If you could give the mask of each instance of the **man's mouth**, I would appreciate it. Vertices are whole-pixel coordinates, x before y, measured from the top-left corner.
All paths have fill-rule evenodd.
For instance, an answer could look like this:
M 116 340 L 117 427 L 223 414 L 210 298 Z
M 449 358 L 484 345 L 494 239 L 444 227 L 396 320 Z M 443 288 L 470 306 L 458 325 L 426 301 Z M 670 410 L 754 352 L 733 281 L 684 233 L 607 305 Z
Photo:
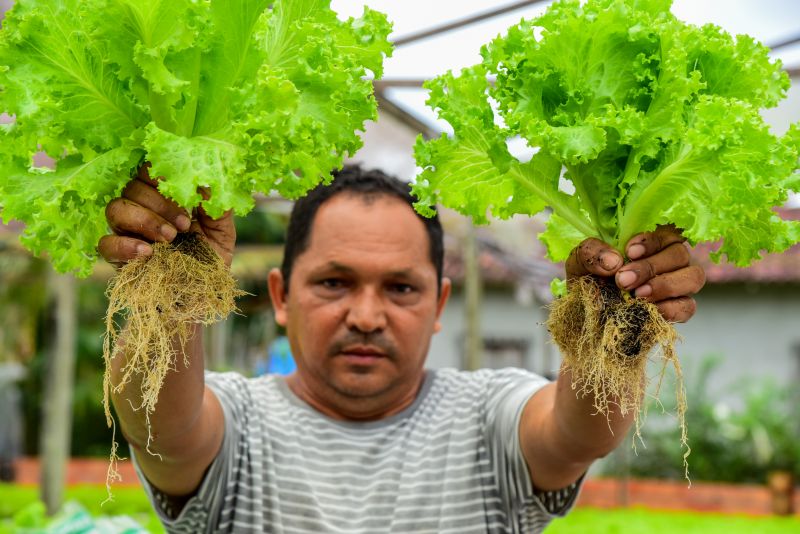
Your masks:
M 368 364 L 387 357 L 387 353 L 376 347 L 364 345 L 352 345 L 343 348 L 340 355 L 346 358 L 350 363 L 363 364 Z

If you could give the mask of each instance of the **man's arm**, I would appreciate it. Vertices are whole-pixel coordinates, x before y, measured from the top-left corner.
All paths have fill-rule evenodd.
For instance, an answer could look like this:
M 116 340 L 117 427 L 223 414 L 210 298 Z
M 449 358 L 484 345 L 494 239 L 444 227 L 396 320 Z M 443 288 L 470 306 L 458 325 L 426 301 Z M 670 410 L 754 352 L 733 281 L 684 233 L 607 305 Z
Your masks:
M 137 461 L 147 479 L 164 494 L 175 497 L 190 496 L 196 492 L 206 470 L 216 456 L 222 444 L 224 422 L 222 410 L 218 399 L 204 383 L 204 369 L 202 339 L 202 327 L 195 325 L 192 337 L 176 359 L 176 368 L 166 374 L 155 411 L 150 415 L 149 429 L 143 408 L 133 409 L 141 405 L 140 375 L 134 376 L 121 393 L 112 394 L 111 398 L 124 436 L 136 452 Z M 112 383 L 119 383 L 121 362 L 117 357 L 112 370 Z M 188 366 L 184 365 L 182 353 L 188 357 Z
M 520 442 L 535 488 L 546 491 L 565 488 L 580 478 L 586 471 L 593 461 L 606 455 L 619 445 L 634 421 L 635 414 L 629 412 L 625 417 L 612 408 L 608 415 L 596 413 L 593 396 L 587 395 L 579 398 L 571 387 L 572 377 L 569 368 L 563 368 L 555 383 L 545 386 L 529 400 L 523 411 L 520 424 Z M 627 246 L 626 253 L 633 261 L 625 265 L 617 252 L 598 240 L 587 240 L 574 250 L 566 264 L 567 276 L 569 280 L 588 274 L 607 277 L 614 276 L 619 287 L 655 304 L 666 319 L 675 322 L 684 322 L 691 318 L 697 308 L 692 295 L 698 292 L 706 282 L 702 268 L 690 264 L 689 254 L 679 233 L 670 227 L 662 227 L 653 232 L 634 237 Z
M 165 495 L 178 497 L 195 494 L 205 472 L 216 456 L 222 444 L 224 420 L 219 400 L 204 384 L 204 364 L 201 326 L 197 325 L 185 346 L 177 346 L 176 368 L 167 373 L 154 411 L 147 422 L 143 408 L 135 409 L 141 406 L 141 376 L 134 376 L 121 392 L 111 394 L 122 432 L 136 452 L 139 465 L 149 481 Z M 97 249 L 108 262 L 121 265 L 138 256 L 152 254 L 151 242 L 172 242 L 179 231 L 199 232 L 230 266 L 235 239 L 235 232 L 231 215 L 227 214 L 218 220 L 212 220 L 200 211 L 192 221 L 186 212 L 160 194 L 145 168 L 124 190 L 122 197 L 111 202 L 106 211 L 109 224 L 114 233 L 101 239 Z M 120 383 L 121 357 L 116 357 L 113 363 L 111 379 L 113 384 Z M 188 365 L 184 365 L 184 354 Z

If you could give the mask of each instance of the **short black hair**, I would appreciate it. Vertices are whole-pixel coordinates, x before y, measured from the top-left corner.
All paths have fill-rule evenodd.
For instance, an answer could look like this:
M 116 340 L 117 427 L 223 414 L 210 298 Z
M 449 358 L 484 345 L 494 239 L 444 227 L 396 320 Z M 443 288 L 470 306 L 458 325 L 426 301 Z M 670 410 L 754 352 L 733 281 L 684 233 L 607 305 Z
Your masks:
M 290 216 L 281 271 L 284 283 L 284 291 L 288 292 L 290 278 L 295 259 L 308 248 L 313 221 L 320 206 L 335 196 L 344 193 L 354 194 L 363 197 L 368 201 L 371 197 L 390 196 L 400 199 L 407 203 L 412 210 L 415 200 L 411 193 L 409 184 L 376 170 L 364 170 L 358 166 L 346 166 L 342 170 L 333 172 L 333 181 L 328 185 L 320 184 L 295 203 Z M 441 292 L 444 258 L 443 231 L 437 213 L 430 217 L 425 217 L 415 212 L 424 225 L 429 239 L 429 254 L 437 275 L 437 289 Z

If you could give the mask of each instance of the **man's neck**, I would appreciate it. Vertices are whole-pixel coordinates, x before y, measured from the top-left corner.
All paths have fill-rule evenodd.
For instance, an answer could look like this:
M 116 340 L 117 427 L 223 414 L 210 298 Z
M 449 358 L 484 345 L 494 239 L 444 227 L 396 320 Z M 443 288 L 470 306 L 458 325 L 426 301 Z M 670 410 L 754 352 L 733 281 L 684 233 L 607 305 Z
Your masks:
M 394 398 L 389 393 L 372 397 L 354 397 L 336 393 L 329 398 L 324 398 L 314 392 L 300 376 L 297 371 L 286 377 L 286 382 L 292 393 L 311 407 L 322 414 L 335 420 L 365 422 L 385 419 L 401 412 L 413 404 L 419 394 L 427 373 L 423 371 L 414 387 Z

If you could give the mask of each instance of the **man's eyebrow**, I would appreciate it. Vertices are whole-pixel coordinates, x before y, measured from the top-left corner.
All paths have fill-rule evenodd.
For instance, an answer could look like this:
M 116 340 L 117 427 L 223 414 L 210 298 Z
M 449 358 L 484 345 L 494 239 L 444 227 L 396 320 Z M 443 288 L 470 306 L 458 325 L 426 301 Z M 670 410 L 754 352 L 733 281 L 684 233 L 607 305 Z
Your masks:
M 344 264 L 335 261 L 331 261 L 323 265 L 313 271 L 315 274 L 327 272 L 337 272 L 350 274 L 355 272 L 355 269 Z M 398 278 L 409 279 L 418 277 L 412 268 L 401 269 L 388 272 L 386 277 L 393 278 Z
M 330 261 L 313 269 L 311 272 L 312 275 L 318 275 L 324 273 L 332 272 L 345 273 L 350 273 L 354 272 L 354 269 L 338 262 Z
M 325 270 L 325 271 L 329 270 L 341 272 L 353 272 L 354 269 L 344 264 L 335 261 L 331 261 L 321 266 L 318 270 L 322 271 Z
M 412 278 L 417 278 L 416 273 L 411 269 L 405 269 L 389 272 L 389 277 L 409 279 Z

